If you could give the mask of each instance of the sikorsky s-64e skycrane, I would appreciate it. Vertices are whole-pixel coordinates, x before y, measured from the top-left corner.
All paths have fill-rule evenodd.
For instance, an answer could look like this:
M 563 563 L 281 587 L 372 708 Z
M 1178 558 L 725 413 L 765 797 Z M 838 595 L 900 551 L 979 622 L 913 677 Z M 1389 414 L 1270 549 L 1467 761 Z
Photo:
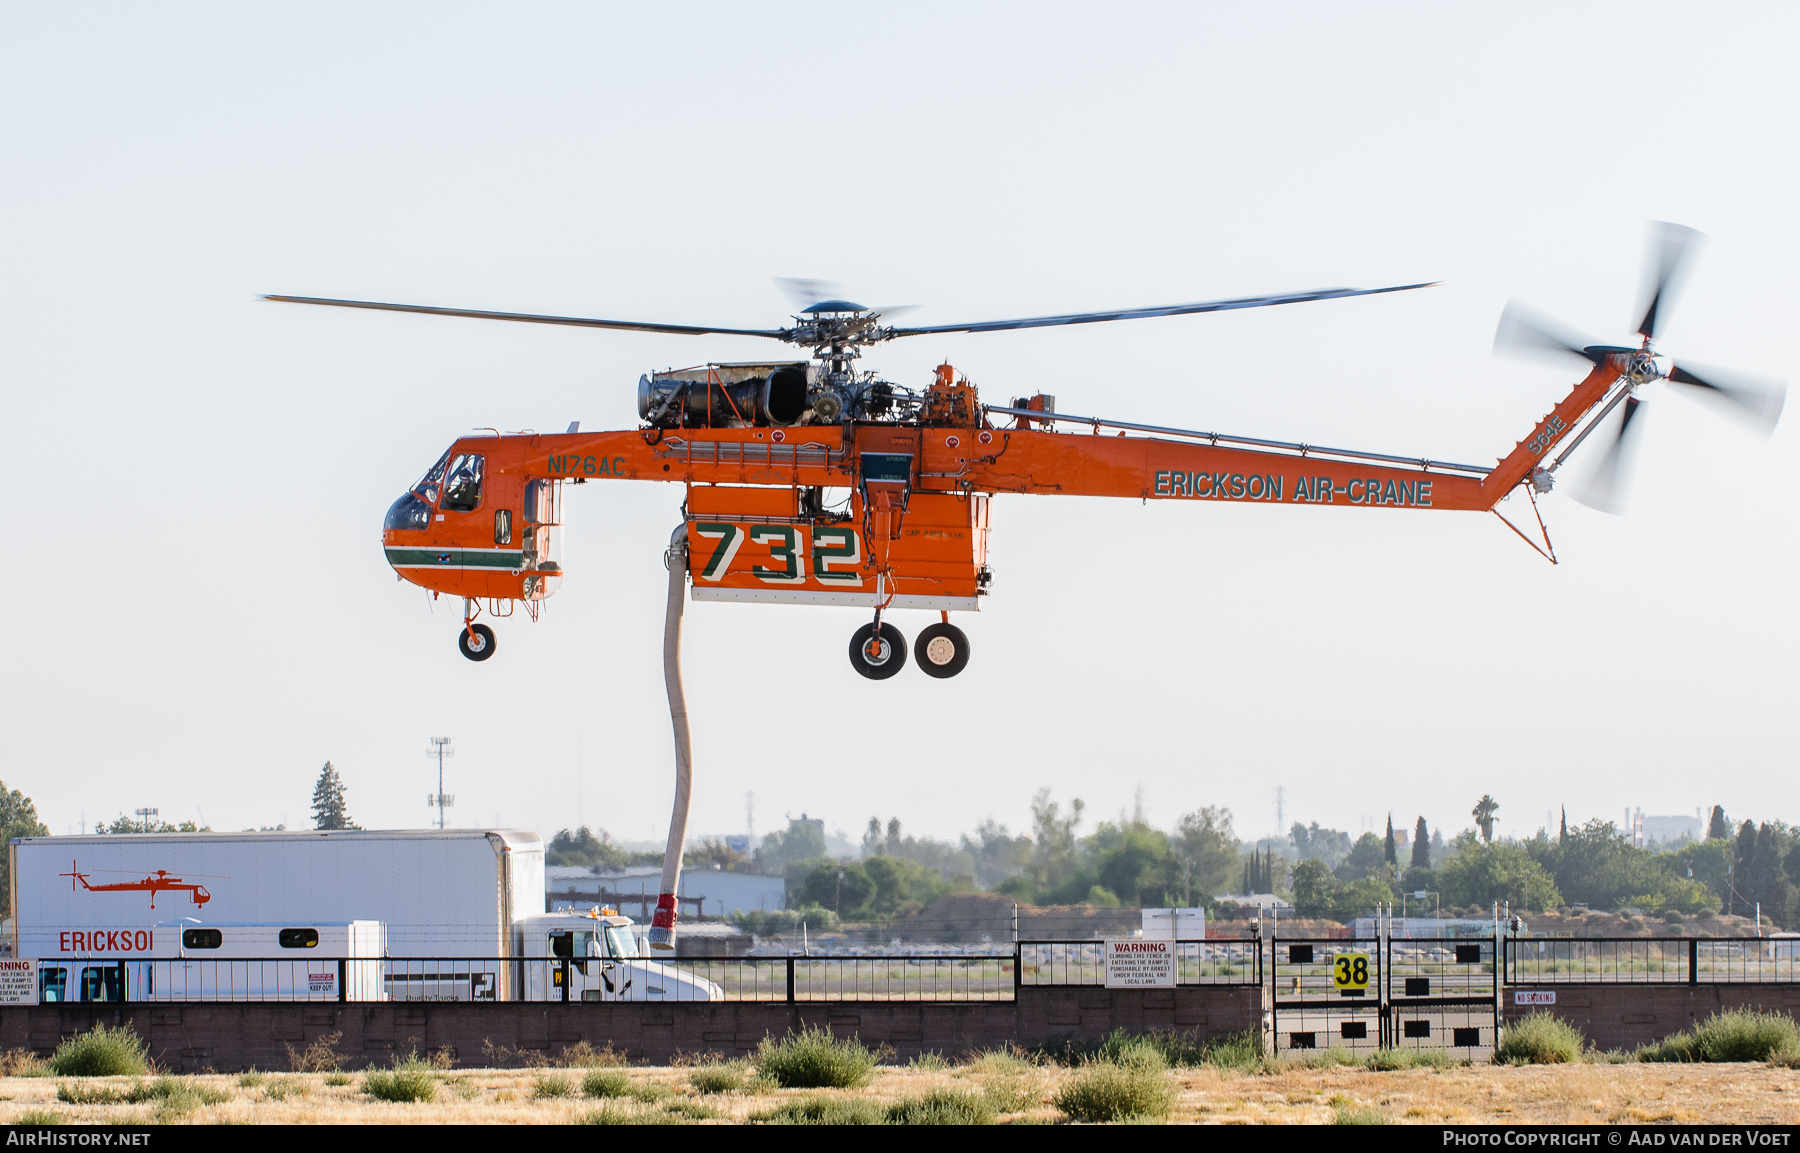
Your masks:
M 388 512 L 383 528 L 387 559 L 403 579 L 464 600 L 461 652 L 479 662 L 495 652 L 494 632 L 476 619 L 484 601 L 495 617 L 522 603 L 532 617 L 565 577 L 557 544 L 563 482 L 665 481 L 681 484 L 694 599 L 858 606 L 873 612 L 849 643 L 851 665 L 869 679 L 891 678 L 906 663 L 907 641 L 883 613 L 915 608 L 941 614 L 914 639 L 915 662 L 931 677 L 954 677 L 969 660 L 969 641 L 948 613 L 976 610 L 990 586 L 987 541 L 991 496 L 1011 493 L 1395 509 L 1489 511 L 1521 487 L 1534 509 L 1566 457 L 1620 406 L 1624 412 L 1585 500 L 1615 509 L 1627 443 L 1645 388 L 1659 381 L 1712 394 L 1768 430 L 1780 416 L 1784 388 L 1663 361 L 1650 347 L 1698 234 L 1664 224 L 1655 230 L 1638 346 L 1587 344 L 1509 305 L 1496 345 L 1573 356 L 1589 363 L 1589 371 L 1513 450 L 1491 467 L 1157 426 L 1062 413 L 1044 393 L 985 405 L 973 384 L 946 363 L 917 391 L 854 367 L 862 349 L 916 335 L 1009 330 L 1233 310 L 1417 289 L 1423 284 L 1364 290 L 1336 289 L 1151 308 L 912 328 L 884 324 L 882 311 L 841 299 L 814 299 L 783 329 L 739 329 L 550 316 L 293 296 L 268 299 L 331 306 L 674 334 L 755 336 L 813 349 L 810 359 L 708 364 L 644 375 L 637 385 L 638 429 L 600 432 L 488 434 L 460 438 Z M 1539 516 L 1540 552 L 1555 560 Z

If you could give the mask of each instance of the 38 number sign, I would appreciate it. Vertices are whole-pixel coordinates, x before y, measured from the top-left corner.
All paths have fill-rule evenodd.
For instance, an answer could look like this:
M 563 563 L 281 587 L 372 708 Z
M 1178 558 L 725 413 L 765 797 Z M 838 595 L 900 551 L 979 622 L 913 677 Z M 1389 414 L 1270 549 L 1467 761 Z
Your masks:
M 1366 989 L 1369 982 L 1369 958 L 1367 954 L 1338 954 L 1335 958 L 1333 966 L 1333 984 L 1340 989 Z

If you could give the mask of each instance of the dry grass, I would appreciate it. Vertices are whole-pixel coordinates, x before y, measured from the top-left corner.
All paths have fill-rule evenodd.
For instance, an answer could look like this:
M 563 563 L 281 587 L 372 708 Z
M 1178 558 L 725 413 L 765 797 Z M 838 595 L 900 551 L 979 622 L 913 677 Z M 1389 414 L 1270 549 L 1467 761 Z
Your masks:
M 881 1065 L 863 1088 L 784 1090 L 748 1080 L 740 1091 L 703 1094 L 691 1083 L 692 1067 L 640 1067 L 628 1072 L 629 1095 L 607 1099 L 533 1095 L 541 1081 L 566 1076 L 574 1089 L 585 1074 L 537 1069 L 429 1070 L 442 1087 L 431 1103 L 383 1103 L 361 1092 L 361 1076 L 339 1085 L 328 1073 L 286 1073 L 246 1087 L 233 1075 L 168 1078 L 99 1077 L 82 1079 L 0 1076 L 0 1125 L 50 1111 L 72 1125 L 135 1122 L 302 1124 L 371 1123 L 567 1124 L 594 1118 L 666 1123 L 732 1124 L 825 1100 L 884 1119 L 894 1111 L 919 1112 L 927 1101 L 986 1102 L 1001 1123 L 1061 1119 L 1050 1101 L 1082 1071 L 1002 1054 L 936 1069 Z M 1633 1064 L 1425 1067 L 1379 1072 L 1358 1066 L 1282 1067 L 1268 1074 L 1205 1066 L 1170 1071 L 1175 1093 L 1169 1120 L 1178 1123 L 1329 1123 L 1381 1118 L 1395 1124 L 1484 1123 L 1547 1124 L 1675 1122 L 1679 1123 L 1800 1124 L 1800 1071 L 1773 1064 Z

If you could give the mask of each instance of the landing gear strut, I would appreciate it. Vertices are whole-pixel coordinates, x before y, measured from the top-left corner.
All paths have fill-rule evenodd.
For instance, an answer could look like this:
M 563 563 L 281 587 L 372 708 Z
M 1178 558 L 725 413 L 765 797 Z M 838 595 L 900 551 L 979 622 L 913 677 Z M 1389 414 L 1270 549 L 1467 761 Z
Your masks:
M 896 627 L 878 620 L 860 627 L 852 636 L 849 648 L 850 661 L 857 672 L 870 679 L 886 679 L 896 674 L 906 663 L 907 646 L 904 636 Z

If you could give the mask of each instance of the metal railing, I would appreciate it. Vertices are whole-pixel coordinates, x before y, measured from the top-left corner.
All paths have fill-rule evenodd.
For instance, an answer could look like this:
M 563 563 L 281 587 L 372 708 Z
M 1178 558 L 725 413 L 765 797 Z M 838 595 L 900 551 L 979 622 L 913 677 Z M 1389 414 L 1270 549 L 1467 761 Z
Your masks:
M 1507 938 L 1504 943 L 1504 980 L 1507 985 L 1556 984 L 1753 984 L 1800 983 L 1800 938 Z
M 1176 982 L 1178 986 L 1261 986 L 1263 979 L 1263 945 L 1259 938 L 1176 941 Z M 1103 986 L 1105 982 L 1104 942 L 1100 940 L 1022 941 L 1017 946 L 1021 986 Z

